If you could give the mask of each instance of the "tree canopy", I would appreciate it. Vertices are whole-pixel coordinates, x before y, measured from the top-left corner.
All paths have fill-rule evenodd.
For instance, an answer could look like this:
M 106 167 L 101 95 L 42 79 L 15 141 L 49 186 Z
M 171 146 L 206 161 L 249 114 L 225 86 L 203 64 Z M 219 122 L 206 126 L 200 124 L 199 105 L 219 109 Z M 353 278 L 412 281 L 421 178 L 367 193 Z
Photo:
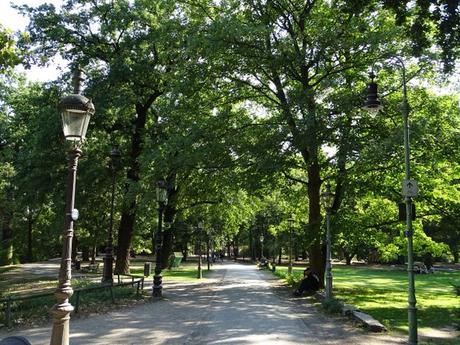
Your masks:
M 352 256 L 385 262 L 399 260 L 404 252 L 404 230 L 397 220 L 397 203 L 401 201 L 400 187 L 403 171 L 400 69 L 386 58 L 395 55 L 407 64 L 411 127 L 413 173 L 423 189 L 416 201 L 418 218 L 415 230 L 417 255 L 459 260 L 454 229 L 458 229 L 459 115 L 456 96 L 435 94 L 431 81 L 440 76 L 435 64 L 443 63 L 445 72 L 451 71 L 458 53 L 458 2 L 430 1 L 220 1 L 104 1 L 68 0 L 60 10 L 49 4 L 17 7 L 32 20 L 16 46 L 10 33 L 5 32 L 6 65 L 44 63 L 56 54 L 85 72 L 84 92 L 97 107 L 83 149 L 76 200 L 82 216 L 76 227 L 76 246 L 79 250 L 104 246 L 110 211 L 110 176 L 107 155 L 113 145 L 122 151 L 122 164 L 116 176 L 115 216 L 117 228 L 117 272 L 128 272 L 130 251 L 152 253 L 157 226 L 155 184 L 158 179 L 166 180 L 168 199 L 164 215 L 162 262 L 166 265 L 169 254 L 175 250 L 187 251 L 197 234 L 193 227 L 202 219 L 216 245 L 254 258 L 265 255 L 281 257 L 287 252 L 288 218 L 293 218 L 297 256 L 307 257 L 320 276 L 324 273 L 324 211 L 319 201 L 326 182 L 334 189 L 334 255 L 350 261 Z M 65 161 L 65 149 L 55 105 L 70 89 L 70 72 L 46 84 L 29 84 L 17 76 L 1 84 L 0 141 L 0 204 L 2 253 L 10 259 L 31 260 L 59 254 L 58 237 L 62 220 Z M 377 72 L 385 108 L 375 118 L 361 109 L 370 68 Z M 259 239 L 262 235 L 267 239 L 263 254 Z M 37 245 L 52 237 L 45 247 Z M 14 49 L 30 52 L 25 56 Z

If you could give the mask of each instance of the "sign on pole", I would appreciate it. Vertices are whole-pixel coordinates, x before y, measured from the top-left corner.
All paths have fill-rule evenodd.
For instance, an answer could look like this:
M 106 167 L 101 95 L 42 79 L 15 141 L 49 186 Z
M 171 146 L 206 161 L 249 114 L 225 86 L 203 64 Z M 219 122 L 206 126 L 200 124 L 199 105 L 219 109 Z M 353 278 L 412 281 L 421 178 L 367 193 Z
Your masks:
M 413 197 L 417 196 L 419 189 L 418 190 L 418 185 L 416 180 L 408 180 L 404 179 L 402 183 L 402 195 L 406 197 Z

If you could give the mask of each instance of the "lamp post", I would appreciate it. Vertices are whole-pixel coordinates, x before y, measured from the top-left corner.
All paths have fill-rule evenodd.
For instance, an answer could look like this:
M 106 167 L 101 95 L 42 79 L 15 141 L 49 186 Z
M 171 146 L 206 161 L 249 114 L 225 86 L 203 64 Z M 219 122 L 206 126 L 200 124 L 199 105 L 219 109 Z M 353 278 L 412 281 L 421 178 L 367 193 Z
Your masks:
M 264 257 L 263 251 L 264 247 L 264 236 L 263 233 L 260 237 L 261 249 L 261 259 L 265 258 Z
M 402 111 L 404 130 L 405 175 L 405 179 L 403 182 L 403 195 L 405 199 L 406 209 L 406 229 L 408 260 L 407 270 L 408 272 L 408 311 L 409 333 L 409 344 L 413 345 L 418 343 L 417 328 L 417 314 L 415 288 L 415 280 L 413 267 L 414 263 L 413 256 L 412 200 L 412 197 L 417 195 L 416 181 L 411 180 L 409 134 L 409 107 L 407 95 L 406 68 L 403 60 L 397 56 L 392 58 L 398 63 L 401 68 L 402 74 L 403 98 L 402 103 Z M 364 108 L 376 114 L 381 107 L 381 103 L 378 98 L 377 85 L 374 81 L 375 76 L 372 72 L 370 75 L 371 81 L 368 85 L 367 90 L 367 96 Z
M 158 204 L 158 227 L 157 231 L 155 235 L 155 250 L 156 260 L 155 273 L 153 283 L 153 287 L 152 296 L 156 298 L 162 297 L 162 278 L 161 273 L 162 269 L 161 264 L 161 255 L 162 233 L 162 222 L 163 214 L 165 206 L 167 199 L 167 191 L 166 182 L 163 180 L 158 180 L 156 183 L 156 196 Z
M 210 271 L 211 262 L 210 253 L 211 244 L 210 243 L 210 239 L 213 232 L 213 228 L 209 227 L 206 234 L 207 234 L 207 246 L 206 250 L 207 266 L 207 270 Z
M 59 101 L 58 108 L 61 113 L 63 128 L 63 132 L 66 139 L 72 142 L 71 148 L 68 153 L 69 160 L 68 173 L 68 179 L 65 214 L 65 227 L 63 233 L 63 243 L 62 254 L 59 273 L 59 286 L 55 293 L 57 301 L 52 310 L 53 318 L 53 324 L 50 345 L 69 345 L 69 326 L 70 314 L 73 310 L 73 306 L 70 304 L 69 300 L 73 293 L 71 285 L 71 259 L 74 222 L 78 219 L 78 210 L 74 208 L 75 202 L 76 173 L 77 171 L 78 159 L 81 155 L 81 151 L 80 146 L 85 137 L 91 115 L 94 114 L 95 110 L 93 103 L 85 97 L 79 94 L 79 87 L 77 82 L 74 93 L 63 98 Z
M 292 266 L 293 268 L 292 261 L 292 231 L 293 219 L 288 219 L 289 237 L 289 259 L 288 270 L 288 274 L 291 275 L 292 273 Z
M 104 259 L 104 265 L 102 282 L 112 284 L 113 282 L 113 224 L 114 208 L 115 188 L 116 172 L 120 162 L 121 154 L 117 147 L 113 147 L 110 153 L 110 161 L 109 166 L 111 174 L 112 179 L 111 184 L 111 201 L 110 216 L 108 232 L 106 248 L 106 251 Z
M 326 186 L 326 189 L 321 195 L 322 202 L 326 210 L 326 265 L 325 269 L 326 273 L 326 300 L 330 300 L 332 297 L 332 275 L 331 252 L 331 227 L 330 225 L 331 211 L 334 199 L 334 195 L 331 191 L 331 189 L 329 182 Z
M 199 221 L 198 224 L 198 267 L 197 278 L 200 279 L 202 278 L 202 259 L 201 242 L 201 238 L 204 226 L 203 221 Z

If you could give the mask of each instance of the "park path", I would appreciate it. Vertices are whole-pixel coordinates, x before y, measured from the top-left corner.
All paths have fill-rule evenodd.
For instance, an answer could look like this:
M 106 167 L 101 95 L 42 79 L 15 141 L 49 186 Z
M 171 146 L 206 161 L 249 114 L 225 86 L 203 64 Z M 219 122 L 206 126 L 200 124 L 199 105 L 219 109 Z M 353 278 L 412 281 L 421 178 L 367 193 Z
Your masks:
M 369 334 L 352 326 L 344 319 L 327 317 L 319 313 L 303 299 L 292 298 L 275 277 L 267 272 L 258 270 L 254 265 L 246 265 L 234 263 L 214 264 L 212 277 L 197 283 L 164 282 L 164 299 L 151 303 L 147 303 L 108 313 L 77 318 L 72 316 L 70 327 L 72 345 L 204 345 L 212 344 L 265 345 L 322 344 L 353 345 L 384 345 L 403 344 L 405 340 L 384 334 Z M 9 335 L 22 335 L 29 339 L 33 345 L 44 345 L 49 343 L 50 326 L 9 332 L 0 329 L 0 339 Z

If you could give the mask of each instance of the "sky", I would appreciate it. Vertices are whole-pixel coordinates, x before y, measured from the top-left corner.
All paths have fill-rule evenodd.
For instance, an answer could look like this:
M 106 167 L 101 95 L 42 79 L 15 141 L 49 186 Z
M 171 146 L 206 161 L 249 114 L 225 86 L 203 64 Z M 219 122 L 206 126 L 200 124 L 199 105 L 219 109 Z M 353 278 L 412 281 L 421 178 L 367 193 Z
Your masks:
M 11 8 L 11 4 L 19 5 L 26 4 L 30 6 L 37 6 L 43 3 L 51 3 L 58 7 L 63 3 L 63 0 L 10 0 L 0 0 L 0 22 L 3 26 L 15 31 L 19 30 L 23 31 L 29 22 L 29 20 L 18 13 L 15 9 Z M 56 68 L 56 64 L 64 66 L 63 62 L 57 59 L 54 62 L 53 66 L 47 67 L 33 67 L 29 70 L 25 70 L 22 66 L 17 67 L 17 70 L 25 73 L 28 79 L 32 81 L 38 81 L 43 82 L 53 80 L 61 73 L 60 68 Z

